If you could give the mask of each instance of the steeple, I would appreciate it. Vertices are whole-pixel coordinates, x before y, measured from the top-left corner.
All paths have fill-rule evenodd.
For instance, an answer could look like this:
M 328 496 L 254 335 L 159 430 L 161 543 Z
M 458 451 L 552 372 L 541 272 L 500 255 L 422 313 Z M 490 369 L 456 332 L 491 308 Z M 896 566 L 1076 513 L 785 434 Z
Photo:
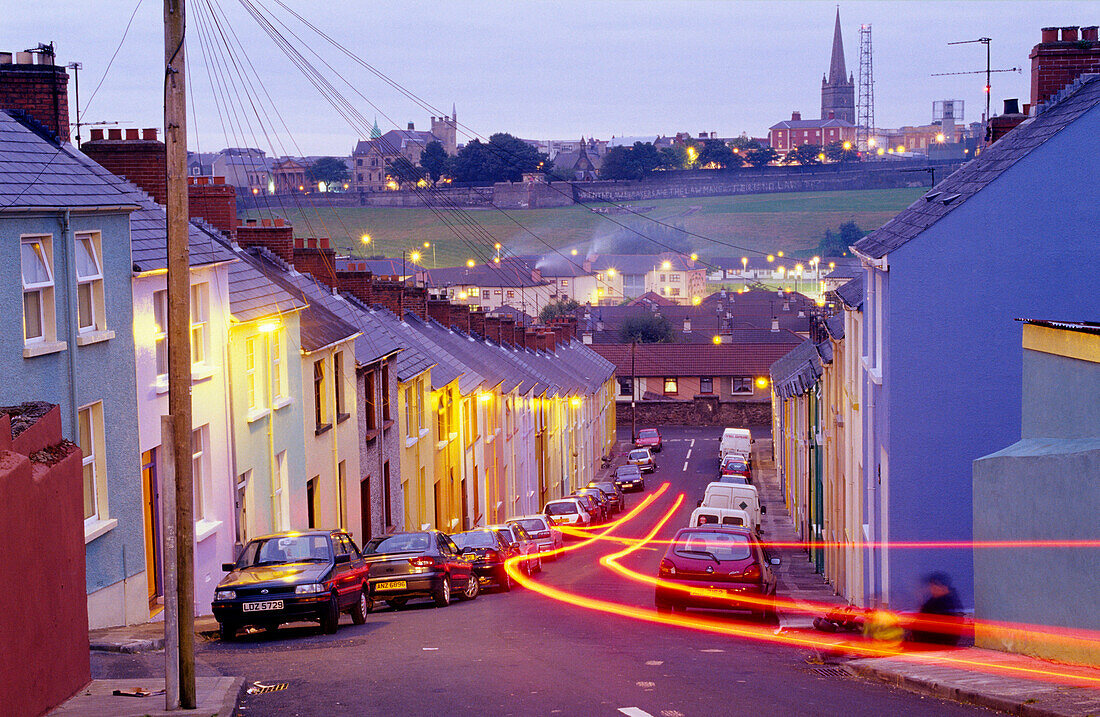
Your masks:
M 844 52 L 841 32 L 841 28 L 839 12 L 839 4 L 837 7 L 831 58 L 828 80 L 830 84 L 844 83 L 848 78 L 848 74 L 845 68 Z
M 376 139 L 380 138 L 382 134 L 379 127 L 377 121 L 376 117 L 370 134 L 370 139 Z

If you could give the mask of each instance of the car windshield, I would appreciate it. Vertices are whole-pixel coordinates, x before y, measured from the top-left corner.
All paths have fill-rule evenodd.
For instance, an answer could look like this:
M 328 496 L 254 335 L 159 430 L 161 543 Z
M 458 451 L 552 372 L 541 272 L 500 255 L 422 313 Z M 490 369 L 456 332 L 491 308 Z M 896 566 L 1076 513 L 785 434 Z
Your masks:
M 659 432 L 655 429 L 642 429 L 639 433 L 639 438 L 646 439 L 652 439 L 659 438 Z
M 496 548 L 496 542 L 491 531 L 487 530 L 477 530 L 475 531 L 461 532 L 451 536 L 454 542 L 460 549 L 469 547 L 476 548 Z
M 326 535 L 295 535 L 259 539 L 249 542 L 236 564 L 238 568 L 254 566 L 282 564 L 300 562 L 327 562 L 332 560 L 332 550 Z
M 571 501 L 566 502 L 562 502 L 548 503 L 544 512 L 549 515 L 557 515 L 574 514 L 578 513 L 576 504 Z
M 632 476 L 640 474 L 640 469 L 634 465 L 625 465 L 617 468 L 616 471 L 616 475 L 620 477 L 625 476 Z
M 748 480 L 744 476 L 740 475 L 726 475 L 722 476 L 719 482 L 724 483 L 746 485 L 748 484 Z
M 634 460 L 639 460 L 648 459 L 650 456 L 648 450 L 643 449 L 632 451 L 629 455 L 629 459 Z
M 535 518 L 531 518 L 529 519 L 519 519 L 514 522 L 530 532 L 539 532 L 547 530 L 547 527 L 543 519 Z
M 723 465 L 723 470 L 746 470 L 747 466 L 743 461 L 739 460 L 727 460 Z
M 382 536 L 371 539 L 364 547 L 363 554 L 382 554 L 408 552 L 422 552 L 429 549 L 431 542 L 429 533 L 405 533 L 388 536 Z
M 614 484 L 606 482 L 600 483 L 593 483 L 587 486 L 601 491 L 607 495 L 614 495 L 616 491 Z
M 724 533 L 704 531 L 689 531 L 678 536 L 673 546 L 674 553 L 686 557 L 695 558 L 700 557 L 699 553 L 706 553 L 714 556 L 718 561 L 742 560 L 750 557 L 751 553 L 750 540 L 748 536 L 736 533 Z

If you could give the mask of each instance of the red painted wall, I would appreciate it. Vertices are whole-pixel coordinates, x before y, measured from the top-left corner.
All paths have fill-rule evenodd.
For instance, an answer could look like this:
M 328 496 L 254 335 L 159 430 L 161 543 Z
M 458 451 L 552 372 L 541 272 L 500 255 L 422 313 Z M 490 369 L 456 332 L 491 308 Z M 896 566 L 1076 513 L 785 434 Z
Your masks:
M 0 702 L 5 714 L 38 715 L 47 712 L 77 692 L 90 681 L 90 671 L 85 566 L 81 454 L 78 446 L 62 441 L 59 409 L 55 406 L 35 424 L 12 442 L 9 415 L 0 414 L 0 533 L 4 540 L 0 555 L 0 574 L 8 576 L 8 586 L 0 592 Z M 46 447 L 54 454 L 49 465 L 28 458 Z

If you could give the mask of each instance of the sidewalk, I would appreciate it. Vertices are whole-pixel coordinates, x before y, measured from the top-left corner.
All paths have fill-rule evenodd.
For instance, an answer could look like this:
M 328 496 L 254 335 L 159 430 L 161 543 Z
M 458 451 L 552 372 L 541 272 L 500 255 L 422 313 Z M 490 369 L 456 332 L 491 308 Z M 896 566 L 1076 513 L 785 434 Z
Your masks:
M 193 711 L 166 711 L 163 693 L 140 697 L 112 695 L 114 690 L 132 691 L 139 688 L 153 693 L 164 689 L 164 678 L 94 680 L 74 696 L 50 713 L 51 717 L 101 717 L 108 714 L 114 717 L 141 717 L 145 715 L 161 717 L 177 717 L 182 714 L 223 717 L 232 717 L 236 709 L 237 699 L 243 684 L 243 678 L 227 677 L 196 677 L 197 708 Z
M 134 625 L 89 630 L 90 650 L 97 651 L 127 653 L 135 653 L 162 650 L 164 646 L 164 621 L 153 621 Z M 201 639 L 205 634 L 217 633 L 218 625 L 212 616 L 195 617 L 195 629 L 196 639 Z
M 1020 655 L 972 647 L 951 650 L 919 652 L 891 658 L 834 658 L 849 674 L 877 679 L 911 691 L 998 710 L 1023 717 L 1079 717 L 1083 715 L 1100 715 L 1100 670 L 1056 663 Z M 769 439 L 757 439 L 753 479 L 769 512 L 762 518 L 765 540 L 781 542 L 798 540 L 782 498 L 782 490 L 777 478 Z M 779 594 L 792 600 L 839 605 L 847 604 L 813 568 L 805 552 L 797 548 L 778 548 L 770 551 L 783 559 L 779 569 Z M 807 613 L 779 611 L 780 630 L 813 631 L 812 619 L 823 612 L 818 609 Z M 995 673 L 996 667 L 1026 670 L 1036 675 L 1036 680 Z M 988 669 L 969 668 L 952 661 L 990 664 Z M 1053 674 L 1061 675 L 1061 685 L 1050 681 Z M 1092 687 L 1072 686 L 1092 683 Z

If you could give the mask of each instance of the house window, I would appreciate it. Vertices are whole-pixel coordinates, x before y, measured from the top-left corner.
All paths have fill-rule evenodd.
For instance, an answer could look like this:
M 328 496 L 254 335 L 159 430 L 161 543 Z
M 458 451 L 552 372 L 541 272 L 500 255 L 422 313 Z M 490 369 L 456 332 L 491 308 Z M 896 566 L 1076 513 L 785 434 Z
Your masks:
M 407 438 L 414 435 L 414 429 L 411 421 L 412 417 L 412 409 L 411 405 L 412 397 L 412 392 L 409 387 L 404 387 L 402 391 L 404 399 L 404 415 L 407 434 Z
M 392 516 L 392 505 L 389 460 L 383 464 L 383 496 L 385 524 L 387 528 L 392 527 L 393 523 Z
M 338 504 L 339 512 L 339 527 L 346 530 L 348 525 L 347 520 L 346 472 L 346 466 L 345 461 L 338 462 L 337 479 Z
M 731 394 L 747 394 L 752 393 L 753 380 L 752 377 L 740 376 L 732 377 L 731 386 Z
M 85 332 L 105 329 L 104 291 L 101 258 L 101 242 L 99 233 L 76 234 L 75 238 L 78 311 L 78 332 Z
M 391 408 L 389 386 L 390 367 L 388 363 L 384 363 L 382 369 L 381 379 L 382 409 L 383 420 L 387 421 L 391 420 Z
M 272 391 L 272 400 L 278 399 L 284 397 L 284 389 L 285 383 L 283 377 L 283 352 L 281 331 L 276 330 L 269 333 L 270 349 L 270 364 Z
M 324 384 L 325 380 L 324 359 L 314 361 L 314 388 L 315 410 L 315 424 L 318 431 L 329 424 L 324 420 L 327 414 L 325 403 L 325 389 Z
M 673 296 L 679 296 L 680 294 L 680 288 L 678 287 L 672 287 L 670 290 L 670 294 Z
M 372 430 L 376 428 L 376 418 L 377 403 L 375 395 L 376 387 L 376 375 L 375 371 L 368 371 L 364 375 L 365 413 L 365 429 Z
M 205 465 L 205 443 L 204 426 L 193 430 L 192 437 L 193 505 L 193 515 L 195 522 L 204 519 L 205 515 L 204 505 Z
M 677 274 L 671 274 L 669 277 L 670 282 L 680 282 L 681 280 L 681 275 Z
M 416 385 L 417 407 L 417 414 L 418 426 L 421 431 L 427 429 L 426 397 L 424 393 L 424 384 L 418 381 Z
M 287 451 L 281 451 L 276 455 L 275 468 L 276 472 L 272 495 L 272 530 L 277 531 L 285 530 L 289 527 L 286 518 L 289 511 L 284 503 L 289 497 L 287 490 Z
M 157 377 L 167 376 L 168 370 L 167 320 L 167 290 L 157 290 L 153 294 L 154 329 L 153 331 Z
M 674 394 L 678 394 L 678 385 L 677 378 L 664 378 L 664 393 L 667 395 Z
M 513 291 L 509 290 L 508 292 L 507 290 L 506 297 L 509 299 L 513 299 L 515 295 Z
M 662 282 L 666 282 L 667 280 L 667 275 L 663 274 L 659 274 L 659 281 Z
M 560 280 L 560 286 L 563 287 L 568 287 L 568 280 Z
M 55 334 L 53 323 L 53 296 L 54 284 L 52 272 L 52 246 L 49 237 L 23 239 L 20 246 L 23 293 L 24 337 L 26 343 L 44 341 L 52 338 Z
M 482 291 L 482 298 L 485 299 L 490 299 L 491 295 L 490 290 L 486 289 Z
M 618 377 L 619 389 L 619 396 L 629 396 L 632 394 L 633 382 L 633 378 L 629 377 Z
M 319 510 L 319 486 L 320 476 L 315 476 L 307 481 L 306 488 L 307 522 L 307 527 L 313 529 L 316 527 Z
M 105 449 L 103 435 L 103 425 L 102 403 L 98 402 L 78 410 L 79 434 L 78 438 L 83 457 L 82 462 L 83 476 L 84 518 L 86 527 L 106 518 L 105 472 Z
M 256 349 L 257 337 L 251 337 L 246 340 L 245 353 L 245 369 L 249 412 L 255 411 L 262 404 L 262 389 L 259 383 L 260 378 L 257 371 L 256 358 Z
M 336 352 L 333 357 L 334 370 L 333 371 L 333 376 L 335 407 L 338 422 L 341 416 L 346 417 L 344 399 L 343 376 L 343 352 Z
M 713 393 L 713 377 L 700 377 L 700 393 L 707 394 Z
M 208 295 L 209 285 L 205 283 L 191 285 L 191 303 L 190 307 L 191 327 L 191 356 L 192 364 L 204 363 L 206 358 L 208 313 Z

